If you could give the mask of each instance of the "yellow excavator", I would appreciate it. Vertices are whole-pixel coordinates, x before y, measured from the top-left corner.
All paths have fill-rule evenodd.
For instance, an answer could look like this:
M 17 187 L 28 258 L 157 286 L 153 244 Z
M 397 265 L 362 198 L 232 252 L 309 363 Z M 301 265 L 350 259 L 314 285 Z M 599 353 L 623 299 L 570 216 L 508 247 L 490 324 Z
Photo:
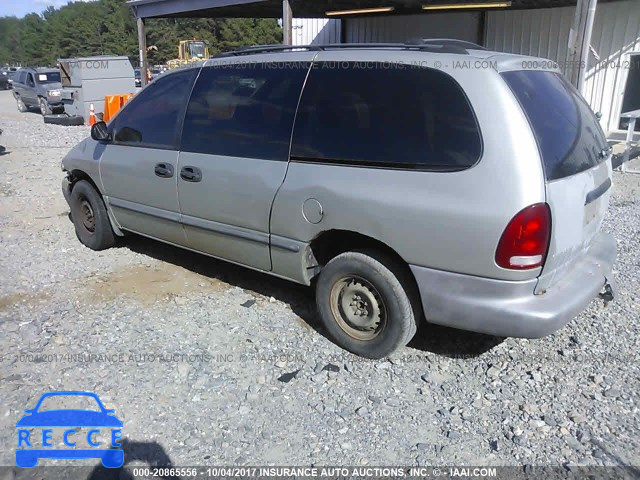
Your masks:
M 179 42 L 178 53 L 178 58 L 167 62 L 168 68 L 176 68 L 194 62 L 205 60 L 210 58 L 209 48 L 206 42 L 194 39 L 192 40 L 184 40 Z

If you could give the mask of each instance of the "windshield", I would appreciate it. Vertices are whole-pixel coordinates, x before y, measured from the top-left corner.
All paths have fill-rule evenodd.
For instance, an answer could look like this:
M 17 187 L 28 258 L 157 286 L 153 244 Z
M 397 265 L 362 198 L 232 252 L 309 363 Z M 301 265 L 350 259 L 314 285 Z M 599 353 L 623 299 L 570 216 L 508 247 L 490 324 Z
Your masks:
M 61 82 L 61 77 L 59 72 L 37 72 L 36 76 L 38 83 L 42 84 L 59 83 Z
M 49 396 L 44 398 L 38 409 L 38 412 L 57 410 L 64 410 L 73 409 L 97 411 L 102 411 L 94 398 L 86 395 L 57 395 L 55 396 Z
M 193 42 L 195 43 L 191 43 L 189 48 L 191 57 L 204 58 L 205 52 L 205 46 L 203 42 Z

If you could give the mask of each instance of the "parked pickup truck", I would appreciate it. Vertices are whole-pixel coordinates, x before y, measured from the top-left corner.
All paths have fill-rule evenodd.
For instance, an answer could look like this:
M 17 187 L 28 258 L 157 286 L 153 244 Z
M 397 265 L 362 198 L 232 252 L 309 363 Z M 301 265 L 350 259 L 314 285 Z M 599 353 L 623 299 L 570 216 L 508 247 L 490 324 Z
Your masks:
M 43 115 L 48 115 L 54 112 L 61 113 L 64 109 L 61 98 L 61 78 L 58 70 L 49 68 L 25 68 L 20 70 L 13 82 L 13 94 L 17 103 L 17 107 L 20 112 L 25 112 L 32 108 L 38 107 Z

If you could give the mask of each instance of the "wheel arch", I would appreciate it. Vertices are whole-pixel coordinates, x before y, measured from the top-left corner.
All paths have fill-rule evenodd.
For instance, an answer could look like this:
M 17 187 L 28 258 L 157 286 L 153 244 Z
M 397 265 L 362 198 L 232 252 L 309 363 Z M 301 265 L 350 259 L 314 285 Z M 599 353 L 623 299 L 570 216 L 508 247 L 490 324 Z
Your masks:
M 87 181 L 96 191 L 100 196 L 105 206 L 113 230 L 116 235 L 120 237 L 125 236 L 125 233 L 121 230 L 120 226 L 116 220 L 107 201 L 105 201 L 103 193 L 91 176 L 82 170 L 78 169 L 73 169 L 69 171 L 69 192 L 72 192 L 75 185 L 78 181 L 83 180 Z
M 383 242 L 370 236 L 354 231 L 343 229 L 332 229 L 323 231 L 316 235 L 310 243 L 311 250 L 318 264 L 322 266 L 339 254 L 355 249 L 372 249 L 381 250 L 388 254 L 405 263 L 404 259 L 392 248 Z
M 74 185 L 81 180 L 85 180 L 90 183 L 97 192 L 102 196 L 102 192 L 95 181 L 91 177 L 91 176 L 82 170 L 78 169 L 74 169 L 69 171 L 70 183 L 71 190 L 73 190 Z
M 406 272 L 412 284 L 409 288 L 413 288 L 418 291 L 417 281 L 410 268 L 408 263 L 397 251 L 387 244 L 375 238 L 355 231 L 339 229 L 332 229 L 321 232 L 310 242 L 309 247 L 311 254 L 306 256 L 307 260 L 307 271 L 312 271 L 311 280 L 317 277 L 324 265 L 334 258 L 342 253 L 355 250 L 373 250 L 381 253 L 389 257 L 400 264 Z

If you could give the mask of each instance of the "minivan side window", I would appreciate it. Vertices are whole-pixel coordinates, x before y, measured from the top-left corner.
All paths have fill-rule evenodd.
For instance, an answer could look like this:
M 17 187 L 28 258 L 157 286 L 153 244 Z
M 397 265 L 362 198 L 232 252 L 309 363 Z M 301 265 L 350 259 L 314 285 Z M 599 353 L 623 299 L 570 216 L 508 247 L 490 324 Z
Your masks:
M 35 85 L 34 78 L 32 74 L 30 73 L 28 73 L 27 80 L 27 85 L 30 87 L 34 87 Z
M 321 62 L 314 65 L 304 90 L 295 125 L 291 156 L 292 160 L 390 168 L 434 170 L 461 170 L 472 166 L 479 160 L 482 149 L 480 131 L 474 114 L 464 92 L 454 79 L 441 71 L 409 65 L 369 62 L 360 63 L 356 62 Z
M 118 114 L 109 125 L 115 143 L 176 150 L 181 123 L 193 83 L 198 71 L 197 67 L 185 70 L 171 73 L 159 78 L 138 93 Z
M 185 119 L 182 136 L 181 151 L 206 154 L 272 160 L 287 161 L 296 109 L 302 87 L 310 65 L 306 62 L 275 63 L 244 63 L 207 66 L 203 68 L 193 90 Z

